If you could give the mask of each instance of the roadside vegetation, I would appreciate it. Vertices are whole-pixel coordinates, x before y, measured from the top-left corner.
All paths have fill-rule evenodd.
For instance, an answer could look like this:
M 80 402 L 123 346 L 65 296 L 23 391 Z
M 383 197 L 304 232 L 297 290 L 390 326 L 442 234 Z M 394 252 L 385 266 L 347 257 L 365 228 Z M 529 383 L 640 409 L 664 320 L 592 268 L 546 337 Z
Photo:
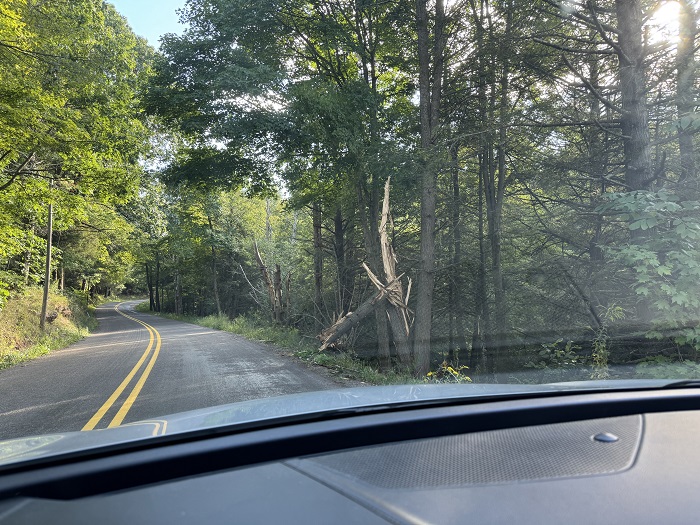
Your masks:
M 349 352 L 319 352 L 317 341 L 308 336 L 304 336 L 294 328 L 276 325 L 271 322 L 250 316 L 240 316 L 232 320 L 223 315 L 211 315 L 204 317 L 166 313 L 157 313 L 149 311 L 148 302 L 137 304 L 136 311 L 151 313 L 164 317 L 237 334 L 251 340 L 273 345 L 308 363 L 324 367 L 340 377 L 371 385 L 398 384 L 420 382 L 411 374 L 383 373 Z
M 139 251 L 134 227 L 122 211 L 137 196 L 150 146 L 148 125 L 139 106 L 138 94 L 147 78 L 153 51 L 143 39 L 137 38 L 111 4 L 93 0 L 41 2 L 10 0 L 0 3 L 0 367 L 12 366 L 78 340 L 94 325 L 87 305 L 99 302 L 100 296 L 126 291 L 134 287 L 133 268 Z M 43 302 L 42 285 L 49 301 Z
M 40 287 L 28 287 L 20 294 L 9 299 L 0 313 L 0 369 L 30 360 L 71 344 L 86 336 L 88 332 L 96 327 L 96 321 L 91 313 L 94 307 L 86 305 L 85 298 L 74 294 L 69 296 L 53 293 L 49 294 L 48 309 L 48 322 L 44 331 L 39 328 L 38 318 L 40 314 L 42 291 Z

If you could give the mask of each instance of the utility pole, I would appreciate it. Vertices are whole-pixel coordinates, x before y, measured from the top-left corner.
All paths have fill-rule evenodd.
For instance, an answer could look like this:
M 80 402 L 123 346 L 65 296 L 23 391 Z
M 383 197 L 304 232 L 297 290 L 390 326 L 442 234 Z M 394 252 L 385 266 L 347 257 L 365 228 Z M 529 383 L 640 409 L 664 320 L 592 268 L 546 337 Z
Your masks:
M 53 214 L 53 208 L 51 199 L 52 179 L 49 182 L 49 193 L 48 216 L 46 261 L 45 268 L 45 274 L 40 324 L 41 331 L 44 331 L 46 322 L 47 309 L 51 272 L 52 233 Z

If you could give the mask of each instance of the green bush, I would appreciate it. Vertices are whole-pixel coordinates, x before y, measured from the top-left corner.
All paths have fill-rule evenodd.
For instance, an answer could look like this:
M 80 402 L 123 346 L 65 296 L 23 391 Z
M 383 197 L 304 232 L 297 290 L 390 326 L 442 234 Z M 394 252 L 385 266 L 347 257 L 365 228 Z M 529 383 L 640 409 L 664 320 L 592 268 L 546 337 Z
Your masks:
M 537 382 L 541 383 L 567 381 L 585 378 L 577 376 L 588 373 L 585 358 L 577 353 L 582 348 L 571 341 L 569 341 L 562 345 L 564 339 L 560 339 L 554 342 L 542 344 L 540 349 L 536 358 L 526 363 L 525 367 L 540 371 L 540 376 Z

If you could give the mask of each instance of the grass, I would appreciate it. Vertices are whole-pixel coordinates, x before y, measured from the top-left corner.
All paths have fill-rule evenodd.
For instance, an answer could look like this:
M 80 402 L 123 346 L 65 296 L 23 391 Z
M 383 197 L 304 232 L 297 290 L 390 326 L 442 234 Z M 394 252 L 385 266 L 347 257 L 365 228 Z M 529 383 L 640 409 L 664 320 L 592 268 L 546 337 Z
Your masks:
M 0 370 L 20 363 L 28 361 L 69 345 L 85 337 L 98 324 L 91 313 L 92 307 L 86 306 L 82 297 L 50 293 L 47 311 L 49 315 L 55 314 L 55 319 L 46 325 L 46 330 L 42 332 L 39 325 L 42 297 L 41 287 L 30 287 L 8 301 L 0 312 Z
M 200 317 L 159 313 L 161 317 L 188 322 L 210 328 L 234 333 L 249 339 L 271 344 L 289 350 L 291 355 L 308 363 L 324 367 L 340 377 L 371 385 L 403 384 L 421 382 L 412 376 L 393 372 L 383 373 L 350 353 L 334 352 L 318 352 L 318 346 L 313 338 L 303 335 L 296 329 L 277 325 L 252 317 L 240 316 L 232 320 L 225 316 L 212 315 L 205 317 Z M 150 314 L 149 306 L 147 302 L 137 305 L 136 310 Z

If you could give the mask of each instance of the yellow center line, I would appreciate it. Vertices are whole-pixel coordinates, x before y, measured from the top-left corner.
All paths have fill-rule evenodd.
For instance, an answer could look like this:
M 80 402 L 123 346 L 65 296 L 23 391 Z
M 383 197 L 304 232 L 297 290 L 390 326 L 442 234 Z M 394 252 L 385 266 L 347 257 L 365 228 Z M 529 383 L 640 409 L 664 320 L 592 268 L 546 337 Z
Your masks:
M 130 409 L 140 392 L 152 369 L 158 357 L 161 346 L 161 336 L 154 328 L 153 330 L 156 336 L 156 347 L 148 364 L 136 384 L 127 398 L 122 405 L 120 409 L 108 426 L 108 428 L 111 428 L 119 426 Z
M 118 304 L 114 308 L 119 314 L 144 326 L 149 331 L 149 343 L 145 351 L 139 360 L 129 373 L 101 407 L 92 417 L 82 429 L 84 431 L 93 430 L 126 388 L 143 364 L 154 346 L 154 341 L 157 340 L 155 352 L 148 365 L 141 377 L 117 415 L 110 424 L 109 427 L 117 426 L 123 420 L 136 397 L 140 391 L 154 364 L 160 349 L 161 343 L 161 337 L 155 328 L 140 320 L 121 312 Z
M 153 436 L 165 435 L 167 428 L 167 420 L 144 420 L 139 422 L 129 423 L 123 426 L 134 426 L 153 425 L 154 427 L 151 434 Z

